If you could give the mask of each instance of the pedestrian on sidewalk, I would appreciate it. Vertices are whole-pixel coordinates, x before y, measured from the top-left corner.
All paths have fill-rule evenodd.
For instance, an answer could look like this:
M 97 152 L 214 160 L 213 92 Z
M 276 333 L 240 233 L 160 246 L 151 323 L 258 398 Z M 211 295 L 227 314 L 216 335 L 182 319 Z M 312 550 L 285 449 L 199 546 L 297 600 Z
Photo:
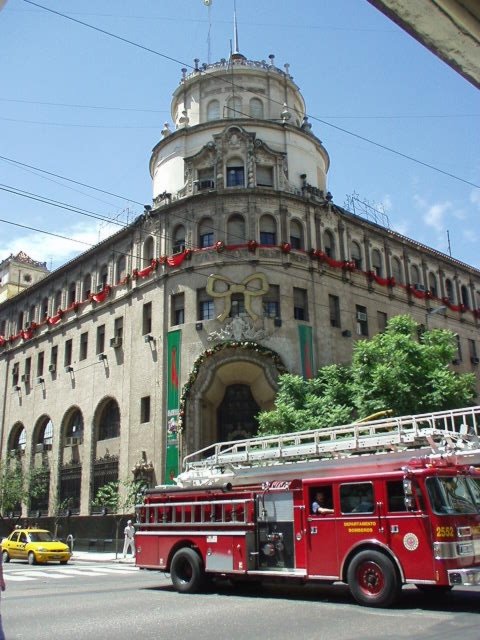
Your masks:
M 131 520 L 127 520 L 127 525 L 124 530 L 124 540 L 123 557 L 125 558 L 129 548 L 131 549 L 132 557 L 133 559 L 135 556 L 135 542 L 134 538 L 135 530 Z

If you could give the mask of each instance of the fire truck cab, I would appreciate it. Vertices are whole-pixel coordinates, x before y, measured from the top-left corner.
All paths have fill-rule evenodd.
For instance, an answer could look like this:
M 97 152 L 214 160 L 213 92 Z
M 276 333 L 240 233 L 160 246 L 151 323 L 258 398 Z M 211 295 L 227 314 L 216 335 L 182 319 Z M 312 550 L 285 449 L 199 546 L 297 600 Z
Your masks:
M 137 507 L 136 564 L 142 568 L 169 572 L 175 589 L 189 594 L 197 591 L 214 575 L 239 580 L 345 582 L 358 604 L 387 607 L 396 601 L 404 584 L 413 583 L 422 591 L 446 592 L 456 585 L 480 586 L 480 469 L 480 452 L 477 446 L 480 406 L 457 415 L 450 411 L 445 422 L 445 414 L 394 419 L 397 440 L 400 420 L 405 448 L 397 451 L 385 446 L 393 419 L 337 428 L 317 436 L 312 432 L 214 445 L 214 450 L 203 451 L 187 460 L 186 472 L 177 479 L 178 486 L 163 486 L 148 490 L 143 503 Z M 469 436 L 460 438 L 460 426 L 468 426 Z M 316 454 L 305 454 L 316 437 Z M 414 446 L 430 439 L 429 450 Z M 415 438 L 406 436 L 414 421 Z M 282 459 L 275 455 L 281 443 Z M 443 434 L 436 433 L 441 421 Z

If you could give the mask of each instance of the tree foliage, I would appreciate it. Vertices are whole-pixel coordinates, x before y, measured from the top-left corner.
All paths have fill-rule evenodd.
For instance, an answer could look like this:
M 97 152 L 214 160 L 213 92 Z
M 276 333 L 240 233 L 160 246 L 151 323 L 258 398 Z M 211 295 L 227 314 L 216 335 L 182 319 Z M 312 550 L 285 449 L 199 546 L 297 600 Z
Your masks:
M 100 487 L 92 502 L 93 506 L 106 508 L 110 512 L 115 515 L 121 516 L 132 511 L 132 508 L 140 501 L 144 486 L 140 481 L 131 481 L 112 481 Z
M 448 368 L 457 350 L 455 333 L 440 329 L 421 332 L 421 327 L 408 315 L 400 315 L 390 320 L 385 331 L 369 339 L 355 342 L 351 366 L 331 365 L 321 368 L 315 378 L 306 381 L 298 375 L 286 374 L 280 377 L 274 411 L 259 414 L 259 433 L 263 435 L 296 431 L 345 424 L 383 410 L 390 410 L 396 416 L 457 408 L 473 404 L 475 396 L 475 376 L 471 374 L 458 374 Z
M 0 462 L 0 510 L 4 516 L 9 513 L 13 512 L 20 511 L 23 503 L 28 504 L 30 498 L 35 498 L 44 495 L 48 488 L 49 472 L 48 468 L 43 467 L 35 467 L 25 473 L 21 460 L 14 455 L 10 454 L 6 458 Z

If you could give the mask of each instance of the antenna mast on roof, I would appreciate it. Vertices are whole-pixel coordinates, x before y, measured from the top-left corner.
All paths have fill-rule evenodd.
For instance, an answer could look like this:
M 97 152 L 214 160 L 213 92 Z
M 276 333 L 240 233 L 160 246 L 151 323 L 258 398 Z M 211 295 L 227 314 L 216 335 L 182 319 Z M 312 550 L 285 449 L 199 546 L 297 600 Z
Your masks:
M 238 32 L 237 28 L 236 9 L 236 0 L 234 0 L 234 39 L 233 50 L 233 54 L 237 54 L 239 53 L 238 42 Z
M 211 20 L 211 9 L 212 1 L 214 0 L 203 0 L 205 6 L 207 6 L 208 10 L 208 19 L 209 25 L 208 29 L 207 44 L 208 50 L 207 57 L 207 61 L 209 65 L 211 62 L 211 25 L 212 27 Z

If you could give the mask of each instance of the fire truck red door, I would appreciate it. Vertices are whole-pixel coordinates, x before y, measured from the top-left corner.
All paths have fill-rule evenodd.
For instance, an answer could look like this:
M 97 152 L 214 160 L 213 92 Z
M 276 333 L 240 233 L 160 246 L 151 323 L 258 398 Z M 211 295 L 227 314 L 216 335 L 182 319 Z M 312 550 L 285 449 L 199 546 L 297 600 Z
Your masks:
M 383 522 L 385 530 L 386 542 L 401 564 L 406 580 L 434 580 L 434 555 L 432 545 L 432 537 L 430 517 L 417 508 L 413 511 L 407 511 L 403 491 L 403 480 L 386 480 L 386 492 L 384 504 L 384 515 Z M 417 492 L 415 502 L 415 508 L 423 503 L 419 489 L 415 486 Z
M 334 578 L 339 576 L 336 528 L 336 520 L 333 510 L 333 493 L 331 485 L 317 485 L 308 487 L 308 505 L 306 535 L 307 533 L 307 573 L 311 576 L 321 576 L 327 578 Z

